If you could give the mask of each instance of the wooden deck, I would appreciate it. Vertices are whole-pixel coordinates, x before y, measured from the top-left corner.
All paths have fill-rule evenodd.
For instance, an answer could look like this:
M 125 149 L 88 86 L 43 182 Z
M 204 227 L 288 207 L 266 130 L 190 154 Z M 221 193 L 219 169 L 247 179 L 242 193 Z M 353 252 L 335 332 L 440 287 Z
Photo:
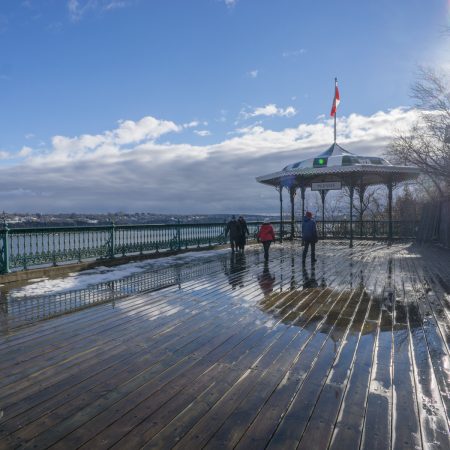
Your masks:
M 270 262 L 265 267 L 259 247 L 249 249 L 244 256 L 226 254 L 191 264 L 192 276 L 159 290 L 130 295 L 113 303 L 105 303 L 17 328 L 4 329 L 0 337 L 0 448 L 121 449 L 145 448 L 210 449 L 222 448 L 339 449 L 450 449 L 449 432 L 450 394 L 450 253 L 436 248 L 397 243 L 391 247 L 375 242 L 359 242 L 353 250 L 338 242 L 325 242 L 318 245 L 318 263 L 302 268 L 300 245 L 273 246 Z

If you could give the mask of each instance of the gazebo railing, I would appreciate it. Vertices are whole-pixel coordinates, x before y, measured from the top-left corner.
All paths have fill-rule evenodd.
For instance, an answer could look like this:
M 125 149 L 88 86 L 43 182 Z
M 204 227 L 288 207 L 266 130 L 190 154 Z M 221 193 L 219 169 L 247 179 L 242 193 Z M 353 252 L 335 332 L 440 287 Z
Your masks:
M 387 239 L 389 236 L 389 220 L 375 221 L 359 221 L 355 220 L 352 224 L 354 239 Z M 316 221 L 318 234 L 321 239 L 350 239 L 350 222 L 347 220 L 332 221 L 327 220 L 323 221 Z M 392 221 L 392 227 L 393 233 L 392 237 L 395 239 L 415 239 L 417 234 L 418 226 L 418 221 Z M 298 235 L 301 236 L 301 224 L 298 231 Z
M 74 263 L 96 259 L 111 259 L 116 257 L 203 247 L 207 248 L 214 245 L 224 244 L 229 241 L 225 234 L 226 224 L 220 223 L 180 224 L 162 225 L 123 225 L 72 227 L 6 228 L 0 229 L 0 273 L 4 273 L 36 267 L 55 266 L 61 264 Z M 354 221 L 353 226 L 353 238 L 379 238 L 383 239 L 388 237 L 388 221 Z M 348 221 L 318 221 L 317 226 L 320 238 L 349 239 L 350 231 Z M 416 222 L 396 221 L 393 224 L 393 238 L 415 238 Z M 253 241 L 262 222 L 248 222 L 249 240 Z M 291 238 L 291 223 L 286 221 L 283 225 L 283 238 Z M 280 236 L 280 222 L 272 222 L 278 239 Z M 296 224 L 296 237 L 301 237 L 301 224 Z

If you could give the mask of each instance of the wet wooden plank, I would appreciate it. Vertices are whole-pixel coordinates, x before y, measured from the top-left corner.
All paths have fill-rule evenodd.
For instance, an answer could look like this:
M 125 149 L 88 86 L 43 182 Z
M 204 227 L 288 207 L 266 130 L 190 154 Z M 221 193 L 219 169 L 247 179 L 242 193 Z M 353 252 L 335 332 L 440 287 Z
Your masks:
M 172 433 L 171 428 L 167 428 L 164 433 L 159 436 L 158 440 L 152 440 L 154 441 L 149 443 L 149 446 L 152 446 L 157 447 L 158 445 L 162 445 L 162 443 L 167 441 L 175 433 Z M 321 304 L 320 303 L 317 305 L 315 305 L 315 309 L 320 308 Z M 179 428 L 177 428 L 177 431 L 176 436 L 178 436 L 180 432 Z M 332 305 L 328 306 L 331 307 Z
M 447 361 L 448 356 L 445 352 L 445 344 L 438 330 L 437 322 L 430 320 L 429 305 L 425 298 L 427 294 L 427 283 L 421 284 L 426 287 L 422 292 L 417 285 L 413 286 L 409 278 L 405 276 L 404 285 L 405 292 L 410 300 L 407 310 L 408 316 L 408 325 L 414 363 L 411 370 L 414 374 L 422 439 L 425 447 L 438 449 L 443 448 L 450 448 L 450 433 L 448 419 L 441 394 L 438 387 L 430 357 L 431 354 L 444 354 L 443 358 Z M 430 335 L 429 328 L 434 328 L 433 336 L 435 340 L 426 339 Z M 411 273 L 411 265 L 405 260 L 406 269 Z
M 446 280 L 450 280 L 450 268 L 431 251 L 406 244 L 356 243 L 352 251 L 340 243 L 328 242 L 319 244 L 317 265 L 302 268 L 300 246 L 273 246 L 270 264 L 265 268 L 258 251 L 249 251 L 237 270 L 230 274 L 228 256 L 216 260 L 208 273 L 177 286 L 121 300 L 113 310 L 107 303 L 25 327 L 0 338 L 0 370 L 8 374 L 0 380 L 0 400 L 4 414 L 0 422 L 0 448 L 30 447 L 153 448 L 177 445 L 181 448 L 263 448 L 270 442 L 271 447 L 320 449 L 339 444 L 351 448 L 443 448 L 448 447 L 450 382 L 449 361 L 450 299 Z
M 144 369 L 151 361 L 155 362 L 169 355 L 169 350 L 173 351 L 193 339 L 192 334 L 192 327 L 196 324 L 190 316 L 187 321 L 174 329 L 169 328 L 163 331 L 159 338 L 151 335 L 141 334 L 137 343 L 129 342 L 123 353 L 122 359 L 113 354 L 110 359 L 113 364 L 102 370 L 101 363 L 97 363 L 96 370 L 100 369 L 97 376 L 90 366 L 78 368 L 80 377 L 87 376 L 84 380 L 74 376 L 66 377 L 58 384 L 52 384 L 46 389 L 38 391 L 35 396 L 29 395 L 24 402 L 13 404 L 11 409 L 5 409 L 5 417 L 7 421 L 0 424 L 0 431 L 10 430 L 17 421 L 23 428 L 26 423 L 21 415 L 15 415 L 27 408 L 26 415 L 28 421 L 47 414 L 60 405 L 66 404 L 68 400 L 76 398 L 97 385 L 105 387 L 105 383 L 110 382 L 112 376 L 116 377 L 114 382 L 119 383 L 121 374 L 126 372 L 127 363 L 132 363 L 132 367 L 137 370 L 141 364 Z M 196 321 L 204 326 L 208 325 L 204 316 L 196 317 Z M 130 353 L 130 349 L 136 345 L 136 351 Z M 202 328 L 196 328 L 197 334 Z M 146 341 L 152 340 L 150 346 Z M 11 415 L 15 420 L 9 419 Z M 55 396 L 55 391 L 60 394 Z
M 310 361 L 307 355 L 301 355 L 304 357 L 299 360 L 299 371 L 296 377 L 292 373 L 288 373 L 264 406 L 258 416 L 253 422 L 237 446 L 240 448 L 245 448 L 254 447 L 259 448 L 264 447 L 272 435 L 288 409 L 293 400 L 297 396 L 303 381 L 314 361 Z M 315 352 L 319 353 L 320 344 Z M 293 427 L 298 431 L 297 426 Z M 359 291 L 359 296 L 361 295 L 361 291 Z M 296 439 L 293 443 L 295 446 Z
M 206 349 L 201 345 L 214 345 L 210 332 L 216 329 L 220 337 L 220 332 L 225 330 L 217 327 L 215 323 L 210 323 L 206 328 L 198 330 L 201 334 L 191 333 L 179 337 L 172 346 L 171 352 L 156 350 L 152 353 L 146 354 L 141 358 L 136 360 L 129 370 L 122 370 L 113 380 L 103 377 L 103 381 L 97 384 L 98 388 L 94 387 L 84 392 L 69 403 L 65 403 L 51 413 L 34 422 L 27 427 L 23 427 L 16 435 L 26 439 L 36 435 L 46 426 L 51 426 L 54 430 L 53 434 L 57 434 L 57 425 L 62 418 L 71 417 L 70 423 L 60 424 L 61 428 L 67 430 L 74 421 L 76 429 L 76 419 L 72 414 L 78 413 L 83 418 L 89 414 L 89 409 L 85 411 L 86 407 L 97 411 L 104 404 L 115 400 L 137 389 L 142 389 L 143 383 L 152 383 L 153 379 L 173 367 L 177 367 L 179 361 L 194 364 L 197 357 L 196 348 Z M 95 402 L 99 403 L 97 409 L 94 408 Z M 114 386 L 121 387 L 115 390 Z
M 366 450 L 382 450 L 390 448 L 392 440 L 391 430 L 392 424 L 392 419 L 391 415 L 392 407 L 392 376 L 391 372 L 392 354 L 392 314 L 384 308 L 378 332 L 374 363 L 369 388 L 361 449 Z
M 287 412 L 280 423 L 269 443 L 268 448 L 296 448 L 316 404 L 334 361 L 338 354 L 341 342 L 346 333 L 347 328 L 352 324 L 352 318 L 345 317 L 339 317 L 332 339 L 326 340 L 318 355 L 317 359 L 315 363 L 295 397 L 292 401 Z M 357 307 L 353 312 L 354 317 L 357 313 L 361 298 L 361 292 L 356 292 L 356 295 L 350 296 L 348 304 L 350 304 L 355 297 L 358 298 Z M 346 306 L 341 312 L 346 314 Z
M 422 443 L 417 405 L 417 400 L 414 376 L 412 370 L 413 361 L 411 351 L 410 337 L 408 328 L 406 300 L 402 289 L 397 289 L 394 307 L 393 346 L 393 389 L 392 448 L 399 449 L 422 448 Z
M 141 396 L 134 401 L 130 396 L 126 397 L 122 403 L 115 404 L 113 412 L 110 407 L 92 421 L 64 439 L 63 445 L 78 445 L 85 442 L 88 436 L 94 436 L 102 430 L 107 429 L 106 434 L 100 433 L 88 447 L 106 446 L 117 441 L 128 431 L 139 423 L 140 415 L 148 413 L 148 409 L 158 408 L 179 391 L 188 386 L 197 378 L 210 369 L 221 356 L 229 354 L 230 346 L 227 340 L 209 352 L 187 371 L 173 379 L 172 381 L 165 385 L 163 389 L 157 391 L 149 397 Z M 264 338 L 270 340 L 275 337 L 267 333 L 261 337 L 254 336 L 254 343 Z
M 320 388 L 315 405 L 312 410 L 308 403 L 308 395 L 304 396 L 302 406 L 302 413 L 297 422 L 297 436 L 293 443 L 294 447 L 298 441 L 300 449 L 304 445 L 308 448 L 312 448 L 311 445 L 315 448 L 320 448 L 325 447 L 334 424 L 333 415 L 337 414 L 337 412 L 340 402 L 338 392 L 343 390 L 339 383 L 344 383 L 347 377 L 349 368 L 351 367 L 352 356 L 354 349 L 354 345 L 358 341 L 361 328 L 371 300 L 365 295 L 363 289 L 358 289 L 359 302 L 356 311 L 354 310 L 351 319 L 351 325 L 348 329 L 341 347 L 336 344 L 337 350 L 337 356 L 324 384 Z M 286 442 L 282 442 L 282 446 L 287 446 Z M 333 414 L 333 406 L 336 413 Z
M 235 411 L 232 417 L 225 422 L 219 430 L 208 443 L 207 448 L 214 448 L 226 446 L 233 446 L 239 441 L 246 430 L 251 424 L 256 416 L 267 402 L 270 396 L 288 374 L 289 367 L 284 368 L 282 364 L 280 373 L 277 366 L 277 370 L 263 376 L 260 382 L 256 384 L 252 396 L 247 397 L 241 404 L 239 408 Z M 339 315 L 336 315 L 329 329 L 333 336 L 334 345 L 337 346 L 339 341 L 339 327 L 342 323 L 339 322 Z M 332 311 L 331 307 L 326 315 L 327 319 L 333 317 Z M 300 359 L 303 356 L 299 355 Z
M 137 336 L 144 331 L 155 330 L 155 334 L 162 327 L 166 327 L 170 324 L 176 324 L 176 319 L 186 317 L 192 317 L 203 312 L 203 309 L 206 309 L 206 304 L 194 309 L 188 308 L 180 312 L 173 310 L 167 314 L 168 317 L 161 316 L 151 324 L 148 323 L 149 316 L 144 316 L 143 321 L 135 322 L 128 327 L 121 329 L 121 333 L 112 337 L 108 346 L 103 338 L 98 340 L 93 348 L 94 351 L 101 352 L 107 352 L 109 347 L 114 349 L 118 343 L 126 342 L 134 336 Z M 32 363 L 24 362 L 23 366 L 25 373 L 32 373 L 34 377 L 34 384 L 36 381 L 36 375 L 40 366 L 34 367 Z M 77 355 L 75 349 L 72 349 L 71 359 L 66 357 L 61 361 L 76 367 L 77 362 L 74 357 Z M 43 371 L 40 372 L 40 380 L 52 367 L 56 367 L 57 360 L 53 365 L 49 365 L 51 360 L 44 359 L 45 364 L 44 367 L 48 367 L 47 372 Z M 31 380 L 25 378 L 25 383 L 19 384 L 16 382 L 15 386 L 23 389 L 28 381 L 29 385 Z M 85 351 L 85 346 L 78 347 L 78 345 L 74 348 L 81 348 L 81 352 Z M 7 389 L 2 391 L 11 394 L 11 389 Z M 58 374 L 63 374 L 63 370 L 58 370 Z M 144 328 L 138 326 L 142 324 L 146 326 Z

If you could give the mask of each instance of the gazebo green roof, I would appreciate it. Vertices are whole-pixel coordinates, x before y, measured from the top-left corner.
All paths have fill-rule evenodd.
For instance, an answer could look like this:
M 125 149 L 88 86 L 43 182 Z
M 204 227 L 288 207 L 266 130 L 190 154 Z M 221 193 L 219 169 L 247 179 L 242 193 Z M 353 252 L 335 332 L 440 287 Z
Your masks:
M 321 182 L 340 181 L 346 184 L 354 184 L 355 180 L 361 181 L 366 185 L 385 184 L 388 179 L 396 183 L 417 178 L 420 172 L 416 167 L 390 164 L 387 160 L 381 157 L 357 155 L 347 150 L 335 143 L 326 150 L 313 157 L 290 164 L 279 171 L 257 177 L 258 182 L 276 187 L 310 187 L 312 182 Z

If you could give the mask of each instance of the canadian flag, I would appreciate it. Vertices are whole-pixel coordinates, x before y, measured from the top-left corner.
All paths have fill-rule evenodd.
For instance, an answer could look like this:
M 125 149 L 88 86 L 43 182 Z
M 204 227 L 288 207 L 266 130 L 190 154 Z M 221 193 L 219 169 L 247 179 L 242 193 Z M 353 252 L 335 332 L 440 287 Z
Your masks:
M 340 102 L 340 96 L 337 81 L 336 79 L 335 84 L 335 94 L 331 110 L 330 116 L 334 117 L 336 114 L 337 108 Z

